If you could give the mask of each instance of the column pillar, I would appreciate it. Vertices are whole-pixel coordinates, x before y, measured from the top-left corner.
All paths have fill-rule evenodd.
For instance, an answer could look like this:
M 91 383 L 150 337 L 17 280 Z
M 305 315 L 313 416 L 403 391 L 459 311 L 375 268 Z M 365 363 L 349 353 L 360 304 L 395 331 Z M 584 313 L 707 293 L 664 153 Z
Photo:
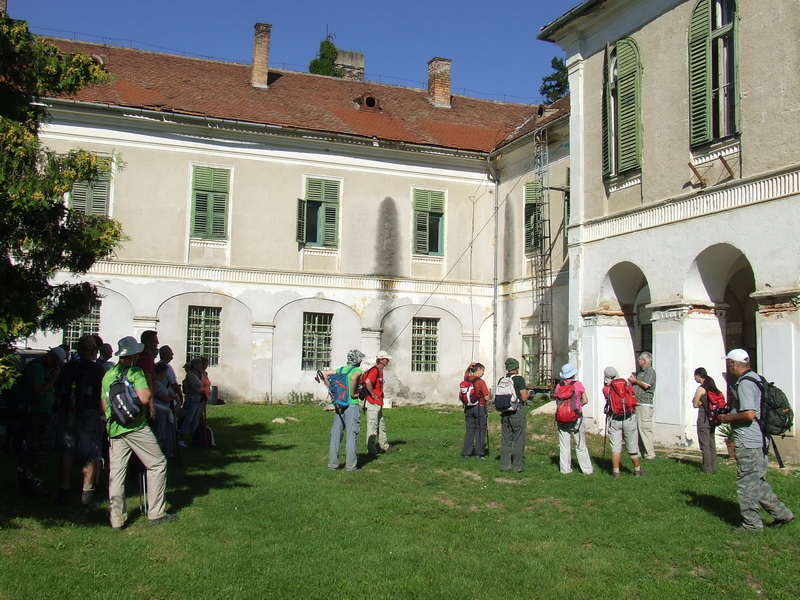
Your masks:
M 250 397 L 253 402 L 271 403 L 273 399 L 273 352 L 275 323 L 252 323 L 251 332 L 252 351 L 250 377 L 251 383 Z

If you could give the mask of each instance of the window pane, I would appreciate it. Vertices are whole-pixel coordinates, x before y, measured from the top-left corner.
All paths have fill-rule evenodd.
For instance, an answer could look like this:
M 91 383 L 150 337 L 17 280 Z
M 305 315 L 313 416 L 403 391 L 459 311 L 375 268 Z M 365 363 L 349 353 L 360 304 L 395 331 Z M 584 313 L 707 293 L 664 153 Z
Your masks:
M 303 335 L 301 365 L 301 370 L 321 370 L 330 368 L 331 345 L 332 335 L 332 314 L 322 313 L 307 313 L 303 312 Z
M 534 335 L 526 335 L 522 337 L 523 348 L 522 359 L 522 374 L 526 381 L 530 385 L 534 382 L 538 382 L 539 360 L 539 344 L 538 337 Z
M 437 355 L 438 337 L 438 323 L 439 319 L 423 318 L 414 318 L 412 325 L 412 364 L 411 368 L 412 372 L 432 372 L 437 371 L 438 367 Z
M 73 349 L 76 348 L 77 342 L 80 337 L 87 334 L 98 335 L 100 327 L 100 311 L 101 303 L 96 301 L 91 308 L 89 313 L 83 317 L 71 322 L 64 328 L 63 332 L 62 343 L 68 344 L 69 348 Z
M 220 344 L 220 329 L 221 308 L 213 307 L 189 306 L 188 311 L 187 343 L 186 360 L 205 356 L 210 366 L 215 366 L 219 364 Z

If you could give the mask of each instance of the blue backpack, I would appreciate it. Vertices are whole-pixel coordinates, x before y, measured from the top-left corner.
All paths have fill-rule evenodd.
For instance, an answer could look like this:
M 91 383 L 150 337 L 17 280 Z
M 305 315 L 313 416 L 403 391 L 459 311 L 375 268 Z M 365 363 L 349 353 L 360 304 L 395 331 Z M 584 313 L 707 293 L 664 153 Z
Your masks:
M 327 377 L 330 397 L 336 409 L 346 410 L 350 405 L 351 400 L 350 391 L 350 376 L 356 367 L 350 364 L 349 368 L 345 367 L 341 367 L 333 374 Z

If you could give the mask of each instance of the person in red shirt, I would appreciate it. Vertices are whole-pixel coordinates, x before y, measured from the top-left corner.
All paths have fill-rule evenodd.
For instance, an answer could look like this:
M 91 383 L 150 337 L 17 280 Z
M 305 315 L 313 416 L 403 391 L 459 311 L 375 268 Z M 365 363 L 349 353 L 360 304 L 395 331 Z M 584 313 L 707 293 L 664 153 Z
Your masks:
M 466 458 L 473 456 L 480 460 L 486 460 L 486 456 L 487 404 L 490 398 L 490 393 L 488 387 L 482 377 L 485 372 L 485 366 L 480 363 L 470 363 L 464 374 L 464 381 L 470 381 L 473 386 L 472 401 L 477 400 L 477 404 L 464 406 L 465 426 L 466 431 L 461 455 Z
M 363 375 L 363 382 L 368 394 L 366 398 L 365 408 L 367 415 L 367 447 L 369 455 L 376 455 L 380 452 L 393 452 L 397 448 L 389 446 L 383 414 L 384 399 L 383 382 L 383 370 L 389 363 L 392 357 L 382 350 L 376 355 L 376 364 Z

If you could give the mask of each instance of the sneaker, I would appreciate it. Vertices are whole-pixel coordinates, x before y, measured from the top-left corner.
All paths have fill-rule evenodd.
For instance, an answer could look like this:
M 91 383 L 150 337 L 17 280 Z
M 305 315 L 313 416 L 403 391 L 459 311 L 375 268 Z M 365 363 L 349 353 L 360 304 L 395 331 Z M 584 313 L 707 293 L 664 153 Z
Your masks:
M 613 472 L 612 470 L 612 477 L 615 478 L 620 478 L 621 475 L 620 472 Z
M 475 457 L 479 460 L 487 460 L 486 457 L 481 455 L 482 456 L 480 456 Z
M 183 441 L 179 441 L 178 446 L 182 448 L 186 448 L 187 446 L 187 444 Z
M 93 503 L 95 489 L 90 490 L 82 490 L 81 497 L 81 504 L 87 506 Z
M 755 533 L 762 532 L 762 529 L 754 528 L 749 528 L 742 526 L 731 528 L 730 532 L 734 534 Z
M 157 525 L 171 522 L 177 520 L 177 515 L 165 513 L 162 517 L 155 519 L 151 519 L 147 521 L 151 525 Z
M 774 519 L 770 524 L 769 522 L 768 527 L 775 528 L 780 528 L 794 520 L 794 515 L 789 518 L 785 519 Z
M 638 478 L 645 477 L 643 470 L 639 469 L 641 470 L 635 471 L 635 477 L 640 477 Z

